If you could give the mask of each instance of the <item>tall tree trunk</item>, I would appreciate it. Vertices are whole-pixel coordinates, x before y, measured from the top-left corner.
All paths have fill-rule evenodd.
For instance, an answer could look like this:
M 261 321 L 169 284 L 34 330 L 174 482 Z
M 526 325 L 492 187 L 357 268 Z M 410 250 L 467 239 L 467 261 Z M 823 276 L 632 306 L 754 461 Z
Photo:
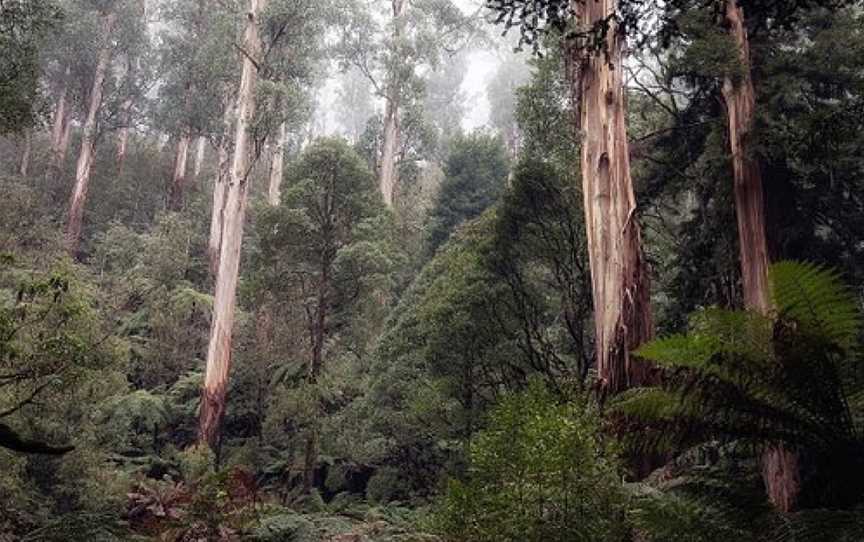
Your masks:
M 398 79 L 399 74 L 391 72 L 388 76 L 385 104 L 384 128 L 382 149 L 379 170 L 379 187 L 385 204 L 392 209 L 398 177 L 396 162 L 401 136 L 399 113 L 401 104 L 402 84 Z M 397 47 L 402 39 L 404 20 L 405 0 L 391 0 L 393 17 L 393 40 Z
M 169 197 L 169 208 L 175 211 L 182 209 L 185 196 L 187 172 L 188 151 L 191 137 L 188 133 L 184 132 L 180 136 L 177 141 L 171 187 Z
M 71 70 L 67 67 L 65 71 L 52 120 L 51 141 L 51 147 L 49 161 L 49 165 L 46 171 L 46 176 L 57 175 L 62 167 L 62 164 L 65 159 L 65 151 L 68 144 L 68 132 L 70 124 L 67 108 L 67 100 L 70 74 Z M 66 142 L 64 146 L 64 138 Z
M 243 50 L 242 72 L 237 100 L 237 114 L 235 134 L 235 144 L 231 166 L 229 183 L 226 189 L 223 213 L 223 227 L 218 271 L 216 281 L 208 356 L 199 419 L 199 440 L 209 445 L 214 450 L 218 450 L 221 422 L 224 415 L 231 356 L 232 335 L 236 304 L 236 296 L 243 231 L 248 192 L 250 124 L 255 114 L 255 97 L 261 46 L 258 30 L 258 19 L 260 11 L 264 9 L 267 0 L 249 0 Z
M 323 364 L 323 350 L 326 337 L 326 328 L 329 310 L 328 291 L 330 287 L 329 276 L 331 262 L 324 262 L 322 267 L 316 306 L 309 322 L 311 342 L 311 358 L 307 376 L 307 381 L 312 385 L 317 383 Z M 317 417 L 312 422 L 306 438 L 304 465 L 303 492 L 309 494 L 314 486 L 314 479 L 315 471 L 318 461 L 318 448 L 320 429 Z
M 287 123 L 283 121 L 280 125 L 276 144 L 273 151 L 270 173 L 268 196 L 268 201 L 270 205 L 275 206 L 279 205 L 281 197 L 281 184 L 283 176 L 284 164 L 284 155 L 287 138 Z
M 72 124 L 72 119 L 71 112 L 67 111 L 62 134 L 56 156 L 58 161 L 56 168 L 59 170 L 65 162 L 68 149 L 71 137 Z
M 193 177 L 192 181 L 197 185 L 201 172 L 205 155 L 206 138 L 203 136 L 198 136 L 195 144 L 196 148 L 195 153 L 195 158 L 193 168 Z
M 749 39 L 743 9 L 738 6 L 736 0 L 727 0 L 725 7 L 726 24 L 739 50 L 740 76 L 736 79 L 729 75 L 724 79 L 722 92 L 726 108 L 734 178 L 734 191 L 739 239 L 744 302 L 747 309 L 768 315 L 771 309 L 768 281 L 769 260 L 762 174 L 759 162 L 754 153 L 752 135 L 755 118 L 755 91 L 752 79 Z M 762 457 L 762 473 L 769 499 L 778 510 L 789 512 L 795 508 L 800 490 L 800 474 L 798 456 L 780 445 L 767 448 Z
M 91 92 L 87 117 L 83 129 L 83 135 L 76 170 L 76 177 L 74 189 L 70 200 L 68 221 L 65 236 L 65 243 L 67 251 L 74 256 L 78 251 L 83 223 L 83 217 L 88 191 L 96 137 L 97 117 L 102 102 L 103 84 L 111 55 L 110 38 L 116 18 L 116 13 L 103 14 L 102 31 L 103 42 L 100 48 Z
M 121 125 L 119 129 L 116 154 L 116 164 L 118 176 L 122 175 L 128 150 L 128 144 L 130 129 L 130 111 L 133 103 L 131 98 L 127 98 L 121 105 L 121 110 L 120 114 L 121 120 Z
M 116 155 L 116 163 L 118 176 L 122 174 L 128 148 L 128 143 L 131 121 L 131 110 L 134 102 L 130 82 L 134 76 L 133 65 L 135 64 L 131 58 L 127 58 L 126 73 L 126 91 L 128 94 L 122 103 L 119 110 L 120 127 L 118 133 L 118 137 Z
M 31 160 L 32 148 L 32 130 L 28 129 L 25 132 L 18 174 L 23 178 L 26 178 L 29 172 L 29 168 Z
M 653 325 L 650 307 L 650 286 L 642 250 L 641 233 L 630 169 L 622 65 L 624 39 L 612 26 L 606 38 L 606 53 L 569 48 L 567 62 L 572 102 L 579 107 L 574 119 L 581 132 L 581 170 L 594 307 L 596 360 L 602 396 L 616 394 L 630 387 L 648 383 L 649 365 L 630 356 L 631 351 L 653 337 Z M 584 3 L 575 0 L 573 7 L 583 28 L 590 28 L 615 12 L 616 0 L 598 0 Z
M 229 151 L 231 140 L 232 115 L 233 109 L 230 98 L 226 95 L 226 104 L 223 116 L 223 132 L 217 149 L 218 159 L 218 168 L 213 187 L 213 201 L 211 211 L 210 233 L 207 252 L 210 265 L 211 275 L 215 278 L 218 273 L 224 218 L 224 209 L 228 184 L 230 177 L 231 164 Z

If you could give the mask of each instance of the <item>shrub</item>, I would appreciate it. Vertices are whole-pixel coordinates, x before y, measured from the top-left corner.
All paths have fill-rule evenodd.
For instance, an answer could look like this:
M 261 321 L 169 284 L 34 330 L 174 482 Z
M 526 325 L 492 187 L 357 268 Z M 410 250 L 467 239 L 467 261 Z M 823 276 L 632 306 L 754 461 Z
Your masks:
M 601 437 L 597 410 L 578 397 L 563 403 L 536 381 L 526 392 L 505 397 L 490 413 L 488 428 L 477 434 L 470 446 L 469 466 L 466 481 L 452 480 L 437 512 L 437 526 L 446 536 L 454 541 L 491 542 L 615 541 L 624 539 L 626 532 L 624 521 L 625 499 L 618 475 L 619 467 L 614 447 Z
M 404 475 L 397 469 L 389 467 L 383 467 L 376 472 L 370 479 L 367 488 L 366 496 L 369 501 L 376 503 L 385 503 L 399 500 L 402 501 L 407 500 L 410 496 L 411 489 L 410 484 Z

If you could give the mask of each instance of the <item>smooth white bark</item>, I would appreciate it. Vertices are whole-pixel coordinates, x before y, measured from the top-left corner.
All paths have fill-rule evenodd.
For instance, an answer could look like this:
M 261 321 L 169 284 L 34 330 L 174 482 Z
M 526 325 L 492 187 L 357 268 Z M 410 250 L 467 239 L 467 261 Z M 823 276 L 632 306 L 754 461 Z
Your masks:
M 71 254 L 77 253 L 83 224 L 83 215 L 88 192 L 95 145 L 98 112 L 101 107 L 103 95 L 103 85 L 111 55 L 110 38 L 116 18 L 116 13 L 103 14 L 102 31 L 103 42 L 100 48 L 91 92 L 88 112 L 83 129 L 82 141 L 76 168 L 76 179 L 69 206 L 69 214 L 65 237 L 66 250 Z
M 232 335 L 236 308 L 236 296 L 245 214 L 248 196 L 248 184 L 250 169 L 249 153 L 250 125 L 255 113 L 255 97 L 261 46 L 258 30 L 258 15 L 265 8 L 266 0 L 248 0 L 247 19 L 244 40 L 241 80 L 237 98 L 237 113 L 234 150 L 231 164 L 229 184 L 226 188 L 224 206 L 222 212 L 223 222 L 218 271 L 216 281 L 211 329 L 199 422 L 199 440 L 214 449 L 218 449 L 221 420 L 224 414 L 226 393 L 231 362 Z

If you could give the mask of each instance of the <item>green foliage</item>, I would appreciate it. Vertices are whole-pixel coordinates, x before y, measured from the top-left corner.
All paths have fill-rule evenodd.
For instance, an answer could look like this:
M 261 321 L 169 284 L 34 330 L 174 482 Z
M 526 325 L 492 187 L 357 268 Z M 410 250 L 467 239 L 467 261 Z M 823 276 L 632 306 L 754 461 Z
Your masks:
M 638 436 L 632 443 L 642 449 L 660 448 L 668 453 L 710 441 L 735 442 L 759 450 L 777 441 L 802 455 L 802 506 L 844 506 L 856 503 L 864 496 L 864 481 L 858 475 L 864 444 L 857 401 L 851 400 L 860 393 L 862 382 L 852 348 L 860 320 L 857 302 L 833 272 L 811 265 L 786 262 L 771 267 L 772 298 L 778 311 L 772 319 L 749 313 L 711 309 L 696 315 L 689 334 L 650 342 L 636 353 L 656 362 L 669 373 L 662 387 L 632 390 L 618 400 L 614 410 L 624 421 L 622 429 Z
M 456 138 L 452 144 L 444 169 L 444 180 L 434 206 L 430 212 L 428 234 L 427 251 L 431 255 L 447 240 L 456 227 L 465 221 L 478 217 L 499 198 L 503 191 L 508 172 L 506 156 L 503 145 L 498 138 L 478 133 Z
M 812 264 L 788 262 L 781 262 L 772 266 L 770 276 L 772 288 L 772 299 L 780 320 L 794 322 L 803 332 L 817 336 L 848 353 L 857 343 L 861 327 L 861 310 L 859 300 L 836 271 Z
M 267 516 L 262 519 L 257 527 L 253 531 L 251 539 L 262 542 L 312 542 L 318 539 L 314 524 L 304 516 L 290 512 Z
M 9 0 L 0 4 L 0 134 L 20 131 L 33 125 L 38 111 L 40 92 L 39 78 L 41 74 L 40 55 L 47 34 L 59 24 L 60 12 L 54 1 L 45 1 L 33 2 L 25 0 Z
M 492 409 L 488 427 L 476 435 L 470 443 L 469 468 L 464 482 L 451 481 L 439 512 L 441 528 L 451 540 L 478 541 L 522 541 L 625 540 L 627 531 L 623 516 L 626 500 L 618 481 L 618 464 L 614 447 L 601 436 L 595 409 L 578 396 L 564 403 L 535 381 L 525 393 L 505 397 Z
M 402 475 L 399 470 L 389 467 L 383 467 L 374 474 L 369 481 L 366 492 L 367 499 L 373 503 L 387 503 L 393 501 L 400 501 L 404 502 L 409 499 L 411 491 L 410 483 Z

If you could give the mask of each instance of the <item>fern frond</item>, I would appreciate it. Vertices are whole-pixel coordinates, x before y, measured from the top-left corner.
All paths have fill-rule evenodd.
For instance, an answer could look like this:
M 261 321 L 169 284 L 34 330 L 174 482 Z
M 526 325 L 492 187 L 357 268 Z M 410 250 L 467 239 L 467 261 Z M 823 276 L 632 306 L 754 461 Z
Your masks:
M 767 542 L 860 542 L 864 528 L 864 510 L 810 510 L 788 515 L 780 515 L 775 520 L 776 525 L 766 539 Z
M 860 305 L 854 294 L 842 281 L 838 272 L 812 263 L 785 261 L 772 265 L 769 277 L 772 289 L 772 297 L 780 319 L 794 321 L 807 333 L 823 337 L 842 349 L 848 351 L 856 344 L 861 323 Z

